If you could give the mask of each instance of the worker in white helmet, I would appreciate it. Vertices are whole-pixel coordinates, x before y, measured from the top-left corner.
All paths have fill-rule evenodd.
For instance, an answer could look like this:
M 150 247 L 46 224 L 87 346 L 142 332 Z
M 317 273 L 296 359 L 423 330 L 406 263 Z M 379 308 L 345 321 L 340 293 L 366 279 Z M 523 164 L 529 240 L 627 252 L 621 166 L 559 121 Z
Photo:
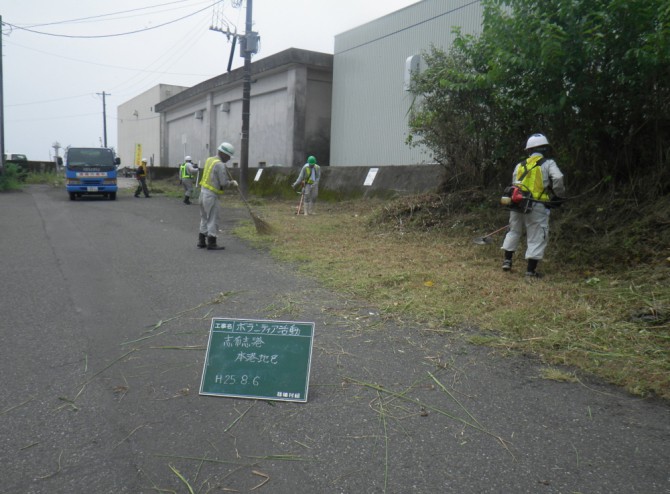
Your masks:
M 219 204 L 219 197 L 223 192 L 224 188 L 230 186 L 237 187 L 238 183 L 234 180 L 230 180 L 225 165 L 234 154 L 234 148 L 230 143 L 224 142 L 217 148 L 217 155 L 207 159 L 202 172 L 201 185 L 200 207 L 201 219 L 197 247 L 209 250 L 221 250 L 226 247 L 217 244 Z
M 191 156 L 186 156 L 183 164 L 180 165 L 180 181 L 185 192 L 184 200 L 183 202 L 188 205 L 191 205 L 190 199 L 193 190 L 194 180 L 197 174 L 198 165 L 192 163 L 192 159 Z
M 540 278 L 542 276 L 536 269 L 539 261 L 543 259 L 549 236 L 549 224 L 550 208 L 560 205 L 565 194 L 564 177 L 555 161 L 547 156 L 551 149 L 548 139 L 540 133 L 529 136 L 525 149 L 530 157 L 516 165 L 513 173 L 512 182 L 516 193 L 508 203 L 510 207 L 509 229 L 502 246 L 504 257 L 502 269 L 509 272 L 512 268 L 512 262 L 514 253 L 518 247 L 525 228 L 527 238 L 527 247 L 525 255 L 527 262 L 526 277 L 530 279 Z

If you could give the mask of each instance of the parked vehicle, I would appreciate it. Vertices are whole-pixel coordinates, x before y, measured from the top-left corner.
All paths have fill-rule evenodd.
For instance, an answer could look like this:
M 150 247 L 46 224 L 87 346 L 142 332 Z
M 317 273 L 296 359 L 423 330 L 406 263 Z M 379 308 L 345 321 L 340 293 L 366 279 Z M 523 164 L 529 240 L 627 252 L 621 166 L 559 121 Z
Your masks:
M 26 162 L 28 161 L 26 155 L 22 154 L 9 153 L 5 155 L 5 161 L 8 162 L 16 162 L 14 163 Z
M 117 182 L 117 168 L 120 163 L 120 158 L 114 156 L 113 150 L 108 148 L 82 148 L 70 147 L 66 150 L 65 159 L 65 167 L 66 189 L 72 201 L 84 195 L 101 195 L 115 201 L 118 189 Z

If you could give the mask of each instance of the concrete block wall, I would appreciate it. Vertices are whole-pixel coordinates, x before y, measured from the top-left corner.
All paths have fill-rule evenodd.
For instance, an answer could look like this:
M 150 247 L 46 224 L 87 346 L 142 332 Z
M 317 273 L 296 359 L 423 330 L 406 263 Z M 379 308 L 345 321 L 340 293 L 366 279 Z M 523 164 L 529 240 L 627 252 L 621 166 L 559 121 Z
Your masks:
M 402 166 L 367 167 L 334 167 L 322 166 L 319 193 L 322 199 L 351 198 L 379 196 L 388 197 L 403 195 L 412 195 L 438 191 L 446 175 L 446 169 L 440 165 L 408 165 Z M 265 168 L 249 168 L 249 194 L 264 197 L 288 197 L 291 193 L 290 188 L 299 175 L 300 167 L 269 167 Z M 178 179 L 178 170 L 173 167 L 148 167 L 152 179 Z M 372 168 L 377 168 L 377 173 L 371 185 L 363 185 Z M 239 168 L 230 168 L 233 177 L 239 178 Z M 262 170 L 259 180 L 255 180 L 258 170 Z
M 321 167 L 321 178 L 319 190 L 319 195 L 325 199 L 330 198 L 349 198 L 379 196 L 390 197 L 400 195 L 411 195 L 438 191 L 446 175 L 446 169 L 440 165 L 409 165 L 405 166 L 394 166 L 372 167 L 363 166 L 353 167 Z M 275 196 L 280 197 L 286 194 L 283 189 L 290 187 L 299 175 L 300 167 L 272 167 L 263 169 L 259 181 L 254 181 L 259 169 L 249 169 L 249 176 L 251 181 L 249 189 L 251 193 L 263 196 Z M 369 173 L 373 168 L 377 168 L 377 173 L 371 185 L 364 185 Z M 232 169 L 236 177 L 238 170 Z

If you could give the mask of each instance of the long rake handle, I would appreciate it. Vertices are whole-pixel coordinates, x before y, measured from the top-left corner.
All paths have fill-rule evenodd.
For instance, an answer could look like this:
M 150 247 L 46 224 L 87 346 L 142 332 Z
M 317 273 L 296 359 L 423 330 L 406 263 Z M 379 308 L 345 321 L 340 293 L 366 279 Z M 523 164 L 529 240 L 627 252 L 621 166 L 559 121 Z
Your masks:
M 238 183 L 236 187 L 238 191 L 240 196 L 252 217 L 254 216 L 254 214 L 249 204 L 243 194 L 239 185 Z M 237 183 L 231 175 L 228 169 L 225 165 L 225 162 L 224 164 L 224 168 L 226 171 L 229 181 L 234 181 Z

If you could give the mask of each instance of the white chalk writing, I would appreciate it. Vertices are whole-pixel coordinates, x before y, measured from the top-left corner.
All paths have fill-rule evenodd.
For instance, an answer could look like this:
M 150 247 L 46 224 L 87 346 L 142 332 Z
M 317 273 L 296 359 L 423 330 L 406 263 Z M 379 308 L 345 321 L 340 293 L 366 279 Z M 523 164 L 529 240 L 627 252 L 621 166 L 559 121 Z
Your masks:
M 236 355 L 235 362 L 244 362 L 265 364 L 269 364 L 274 365 L 278 364 L 278 359 L 279 355 L 269 355 L 253 353 L 247 353 L 241 352 Z

